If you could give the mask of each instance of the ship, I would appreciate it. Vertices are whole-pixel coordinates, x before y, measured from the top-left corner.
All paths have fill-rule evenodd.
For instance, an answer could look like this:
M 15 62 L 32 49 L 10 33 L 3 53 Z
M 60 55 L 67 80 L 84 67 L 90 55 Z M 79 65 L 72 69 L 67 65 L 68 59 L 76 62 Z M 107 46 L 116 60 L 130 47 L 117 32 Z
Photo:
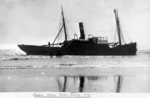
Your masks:
M 89 36 L 86 40 L 85 36 L 83 22 L 80 22 L 79 24 L 80 36 L 78 39 L 76 33 L 75 36 L 74 38 L 69 40 L 67 36 L 67 34 L 65 20 L 63 9 L 62 7 L 61 7 L 62 25 L 53 42 L 54 43 L 49 43 L 46 45 L 40 45 L 42 46 L 34 45 L 26 45 L 22 44 L 17 46 L 27 54 L 25 55 L 42 55 L 55 56 L 72 55 L 92 56 L 99 55 L 136 55 L 137 48 L 136 47 L 136 42 L 132 42 L 123 44 L 122 41 L 122 34 L 120 26 L 120 22 L 119 20 L 118 13 L 117 9 L 114 9 L 115 18 L 117 31 L 118 39 L 118 41 L 117 42 L 109 43 L 107 37 L 97 37 Z M 62 42 L 56 43 L 56 40 L 60 34 L 60 33 L 63 29 L 64 33 L 64 39 Z

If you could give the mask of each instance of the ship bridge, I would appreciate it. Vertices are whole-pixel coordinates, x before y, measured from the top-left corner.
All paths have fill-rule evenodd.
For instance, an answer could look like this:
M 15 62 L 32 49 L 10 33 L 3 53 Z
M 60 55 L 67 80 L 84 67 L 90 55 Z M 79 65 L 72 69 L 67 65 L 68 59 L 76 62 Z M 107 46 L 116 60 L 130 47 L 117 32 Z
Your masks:
M 93 38 L 88 38 L 88 41 L 92 42 L 96 44 L 108 44 L 108 42 L 107 37 L 91 37 Z

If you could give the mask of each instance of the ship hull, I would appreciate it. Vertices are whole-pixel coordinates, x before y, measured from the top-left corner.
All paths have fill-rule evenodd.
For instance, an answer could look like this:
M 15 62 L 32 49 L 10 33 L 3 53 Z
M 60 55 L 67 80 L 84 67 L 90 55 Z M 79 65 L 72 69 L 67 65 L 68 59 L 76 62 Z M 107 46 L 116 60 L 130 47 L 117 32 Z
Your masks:
M 77 44 L 73 43 L 75 44 L 70 44 L 64 45 L 61 47 L 54 47 L 42 46 L 26 45 L 18 45 L 20 49 L 24 51 L 28 55 L 47 55 L 51 56 L 56 55 L 56 56 L 65 55 L 136 55 L 136 43 L 132 43 L 128 44 L 114 47 L 110 48 L 108 44 L 105 45 L 101 44 L 97 45 L 99 44 L 87 44 L 83 43 L 85 44 L 79 43 Z
M 43 46 L 29 45 L 18 45 L 18 47 L 28 55 L 59 55 L 59 53 L 60 47 L 53 47 Z
M 67 43 L 67 45 L 62 46 L 61 51 L 62 51 L 62 55 L 136 55 L 136 51 L 137 51 L 136 47 L 136 43 L 131 43 L 123 45 L 120 45 L 113 47 L 110 48 L 109 44 L 96 44 L 85 42 L 79 41 L 81 42 L 77 41 L 71 41 L 71 45 L 70 43 Z

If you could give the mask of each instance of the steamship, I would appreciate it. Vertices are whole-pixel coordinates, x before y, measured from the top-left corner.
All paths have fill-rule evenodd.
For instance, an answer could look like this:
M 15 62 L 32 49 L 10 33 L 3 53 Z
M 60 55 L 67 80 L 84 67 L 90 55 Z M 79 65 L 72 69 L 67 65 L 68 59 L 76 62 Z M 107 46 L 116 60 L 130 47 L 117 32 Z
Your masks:
M 39 46 L 35 45 L 18 45 L 18 47 L 22 50 L 28 55 L 45 55 L 54 56 L 71 55 L 85 55 L 89 56 L 98 55 L 136 55 L 136 50 L 137 52 L 136 46 L 136 42 L 132 42 L 125 44 L 122 43 L 121 31 L 119 18 L 118 16 L 118 12 L 115 8 L 114 11 L 116 23 L 117 32 L 118 38 L 118 42 L 109 43 L 107 37 L 96 37 L 90 36 L 90 37 L 86 39 L 85 36 L 83 23 L 81 21 L 79 24 L 80 34 L 80 38 L 74 37 L 74 39 L 68 40 L 68 38 L 66 28 L 65 19 L 64 15 L 63 8 L 61 8 L 62 12 L 61 10 L 62 21 L 62 25 L 60 29 L 53 42 L 54 43 L 48 43 L 48 45 L 43 45 Z M 57 43 L 56 44 L 56 40 L 60 34 L 60 33 L 63 29 L 64 33 L 64 41 Z

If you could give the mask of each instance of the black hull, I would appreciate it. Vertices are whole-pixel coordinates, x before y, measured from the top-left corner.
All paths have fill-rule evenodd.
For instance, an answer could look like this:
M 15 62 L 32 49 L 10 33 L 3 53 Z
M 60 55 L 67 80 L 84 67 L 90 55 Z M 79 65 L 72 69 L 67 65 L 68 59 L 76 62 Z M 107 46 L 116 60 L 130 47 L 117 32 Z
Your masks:
M 76 44 L 77 43 L 72 44 L 66 43 L 68 44 L 65 44 L 61 47 L 55 47 L 41 46 L 25 45 L 18 45 L 20 49 L 24 51 L 28 55 L 47 55 L 51 56 L 56 55 L 56 56 L 65 55 L 136 55 L 136 43 L 132 43 L 124 45 L 119 45 L 115 47 L 110 48 L 108 44 L 87 44 L 83 43 L 85 44 L 80 43 Z
M 61 48 L 62 54 L 63 55 L 136 55 L 136 51 L 137 51 L 136 47 L 136 43 L 132 43 L 123 45 L 120 45 L 110 48 L 111 47 L 107 44 L 98 44 L 88 43 L 80 41 L 80 42 L 76 40 L 77 41 L 73 40 L 75 41 L 71 41 L 71 45 L 70 43 L 67 43 L 67 45 L 65 45 Z
M 53 47 L 43 46 L 29 45 L 18 45 L 18 47 L 28 55 L 59 55 L 59 53 L 60 47 Z

